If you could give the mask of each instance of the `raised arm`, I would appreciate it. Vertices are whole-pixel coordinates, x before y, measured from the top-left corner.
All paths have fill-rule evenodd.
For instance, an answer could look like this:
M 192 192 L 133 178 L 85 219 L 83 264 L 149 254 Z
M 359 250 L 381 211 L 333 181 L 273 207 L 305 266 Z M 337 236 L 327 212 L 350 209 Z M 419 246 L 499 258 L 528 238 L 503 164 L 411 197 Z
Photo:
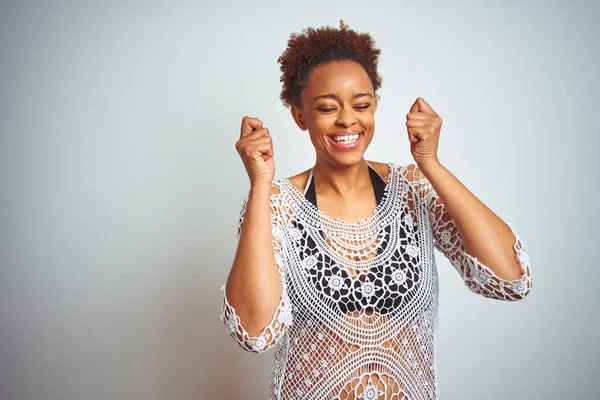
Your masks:
M 272 144 L 268 131 L 259 120 L 246 117 L 242 122 L 242 135 L 236 146 L 241 156 L 250 178 L 251 188 L 243 203 L 238 226 L 238 245 L 234 261 L 226 283 L 223 287 L 223 306 L 221 319 L 226 326 L 229 334 L 245 350 L 259 353 L 267 350 L 275 344 L 292 322 L 290 305 L 285 288 L 285 271 L 281 258 L 281 241 L 272 233 L 277 231 L 277 211 L 278 189 L 271 184 L 274 172 Z
M 475 293 L 491 298 L 503 300 L 518 300 L 524 298 L 530 291 L 532 284 L 529 259 L 525 246 L 510 225 L 505 223 L 473 194 L 447 169 L 440 163 L 437 155 L 442 123 L 442 119 L 425 100 L 419 97 L 412 106 L 407 116 L 407 131 L 413 157 L 418 166 L 409 165 L 406 172 L 409 182 L 417 182 L 415 191 L 419 198 L 421 216 L 428 219 L 432 229 L 434 245 L 451 263 L 460 274 L 468 288 Z

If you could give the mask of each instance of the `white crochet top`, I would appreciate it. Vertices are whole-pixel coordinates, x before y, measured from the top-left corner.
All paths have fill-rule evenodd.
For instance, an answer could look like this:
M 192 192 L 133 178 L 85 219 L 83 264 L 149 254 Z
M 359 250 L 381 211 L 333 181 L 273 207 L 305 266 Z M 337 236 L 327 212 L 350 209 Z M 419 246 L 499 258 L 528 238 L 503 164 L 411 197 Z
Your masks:
M 451 262 L 471 292 L 493 299 L 512 301 L 524 298 L 532 287 L 529 257 L 525 246 L 509 223 L 515 239 L 513 248 L 522 268 L 522 278 L 512 281 L 504 280 L 464 250 L 457 228 L 429 181 L 413 165 L 403 166 L 389 163 L 390 170 L 383 197 L 374 210 L 363 220 L 352 223 L 330 217 L 322 212 L 285 178 L 273 183 L 280 191 L 270 197 L 273 248 L 283 287 L 281 299 L 269 325 L 257 336 L 249 336 L 227 299 L 224 284 L 222 288 L 224 298 L 221 317 L 229 335 L 245 350 L 260 353 L 276 347 L 268 386 L 271 399 L 360 399 L 365 400 L 438 399 L 435 339 L 438 308 L 438 278 L 434 253 L 435 247 Z M 248 197 L 243 202 L 238 228 L 239 238 Z

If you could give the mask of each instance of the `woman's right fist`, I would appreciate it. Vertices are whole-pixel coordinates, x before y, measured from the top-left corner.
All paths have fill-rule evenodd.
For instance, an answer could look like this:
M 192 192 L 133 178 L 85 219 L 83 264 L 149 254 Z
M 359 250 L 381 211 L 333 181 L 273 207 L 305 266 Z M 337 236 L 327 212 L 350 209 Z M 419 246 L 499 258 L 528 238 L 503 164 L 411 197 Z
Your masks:
M 235 146 L 242 160 L 249 177 L 251 185 L 262 184 L 266 184 L 271 185 L 273 180 L 275 171 L 273 146 L 271 137 L 267 128 L 263 127 L 262 122 L 257 118 L 247 116 L 242 119 L 240 137 Z

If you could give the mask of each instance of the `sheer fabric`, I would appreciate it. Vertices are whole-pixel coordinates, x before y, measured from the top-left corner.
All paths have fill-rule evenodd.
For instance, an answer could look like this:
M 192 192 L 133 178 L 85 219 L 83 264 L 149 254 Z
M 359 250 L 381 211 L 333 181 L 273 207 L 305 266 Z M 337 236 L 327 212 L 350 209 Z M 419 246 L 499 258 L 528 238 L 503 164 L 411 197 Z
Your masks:
M 283 288 L 279 303 L 270 322 L 257 337 L 249 335 L 227 299 L 226 288 L 222 285 L 223 299 L 221 319 L 230 335 L 243 350 L 259 353 L 275 348 L 269 383 L 270 399 L 366 399 L 370 400 L 437 399 L 435 334 L 437 325 L 439 287 L 434 248 L 446 257 L 472 292 L 489 298 L 506 301 L 516 301 L 524 298 L 533 286 L 527 248 L 509 223 L 514 238 L 513 252 L 521 267 L 522 275 L 518 280 L 504 280 L 464 250 L 457 228 L 431 184 L 414 164 L 403 166 L 389 163 L 389 174 L 383 197 L 376 207 L 363 221 L 349 222 L 332 218 L 323 213 L 286 179 L 277 180 L 273 185 L 279 190 L 270 197 L 273 249 Z M 247 200 L 247 196 L 243 203 L 238 226 L 238 238 L 241 231 Z

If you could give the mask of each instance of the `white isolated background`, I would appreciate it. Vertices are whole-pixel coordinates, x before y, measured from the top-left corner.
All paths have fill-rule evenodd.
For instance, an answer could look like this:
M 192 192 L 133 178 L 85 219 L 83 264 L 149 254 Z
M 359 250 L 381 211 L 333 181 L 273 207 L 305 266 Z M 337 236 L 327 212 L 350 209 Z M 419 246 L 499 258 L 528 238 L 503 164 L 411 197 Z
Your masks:
M 599 4 L 593 1 L 433 2 L 303 1 L 299 2 L 3 2 L 0 6 L 0 174 L 1 178 L 0 397 L 4 400 L 265 399 L 272 351 L 260 355 L 244 352 L 228 337 L 220 321 L 221 292 L 233 260 L 238 213 L 249 182 L 234 147 L 243 115 L 259 116 L 274 136 L 278 179 L 311 167 L 315 156 L 307 134 L 299 130 L 278 98 L 280 90 L 278 59 L 291 32 L 344 22 L 357 31 L 370 32 L 381 49 L 380 70 L 383 79 L 374 140 L 366 158 L 403 164 L 412 163 L 405 127 L 405 113 L 420 95 L 444 118 L 439 153 L 440 161 L 502 219 L 513 224 L 530 251 L 535 286 L 525 300 L 510 304 L 472 295 L 444 257 L 437 252 L 441 288 L 438 339 L 440 399 L 598 399 L 599 344 L 597 235 L 600 140 L 599 105 Z

